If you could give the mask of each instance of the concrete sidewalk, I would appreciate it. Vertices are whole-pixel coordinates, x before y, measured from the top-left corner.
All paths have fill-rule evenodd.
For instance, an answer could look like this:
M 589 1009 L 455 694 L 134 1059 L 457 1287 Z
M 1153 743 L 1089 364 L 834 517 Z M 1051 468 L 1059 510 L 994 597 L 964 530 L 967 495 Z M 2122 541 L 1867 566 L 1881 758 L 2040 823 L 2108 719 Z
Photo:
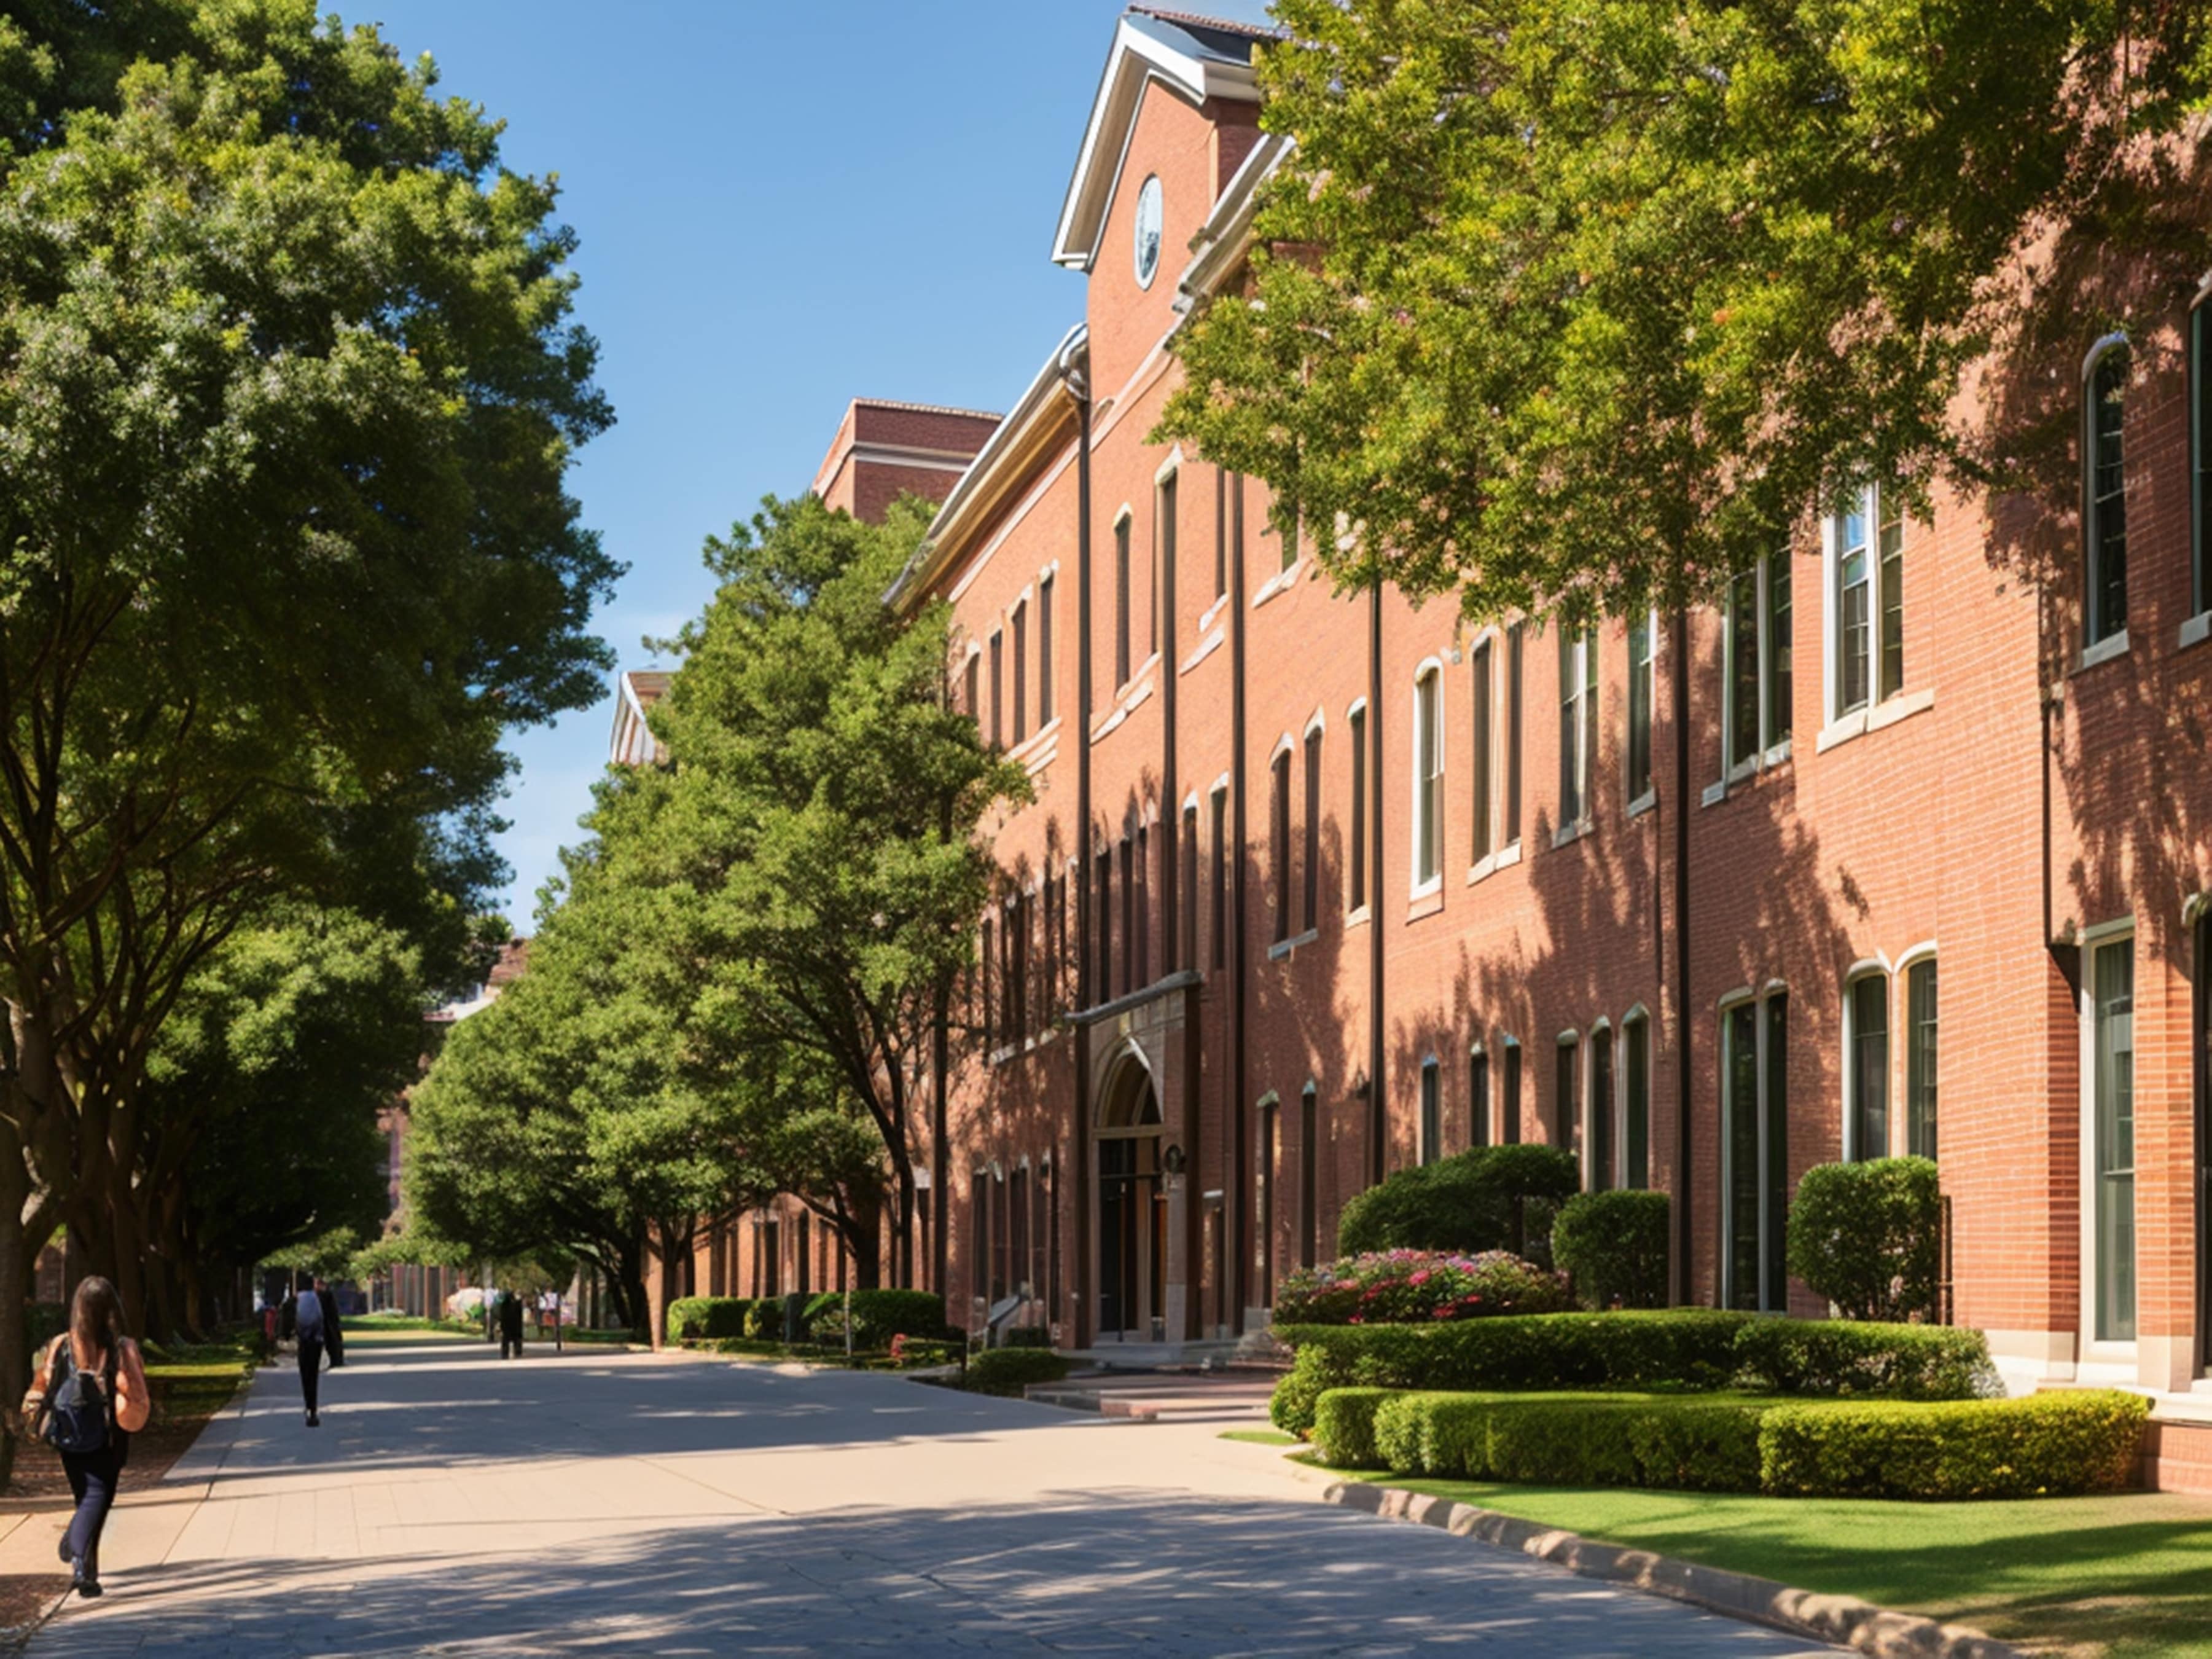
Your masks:
M 1783 1655 L 1815 1650 L 1774 1633 L 1577 1577 L 1522 1557 L 1332 1509 L 1275 1449 L 1220 1441 L 1214 1424 L 1133 1424 L 932 1389 L 900 1378 L 645 1354 L 539 1356 L 507 1363 L 471 1344 L 371 1351 L 325 1382 L 325 1427 L 301 1426 L 295 1375 L 270 1370 L 158 1491 L 118 1508 L 106 1548 L 108 1597 L 69 1606 L 29 1646 L 33 1656 L 745 1653 L 1150 1650 L 1168 1654 L 1389 1653 L 1442 1647 L 1566 1656 Z

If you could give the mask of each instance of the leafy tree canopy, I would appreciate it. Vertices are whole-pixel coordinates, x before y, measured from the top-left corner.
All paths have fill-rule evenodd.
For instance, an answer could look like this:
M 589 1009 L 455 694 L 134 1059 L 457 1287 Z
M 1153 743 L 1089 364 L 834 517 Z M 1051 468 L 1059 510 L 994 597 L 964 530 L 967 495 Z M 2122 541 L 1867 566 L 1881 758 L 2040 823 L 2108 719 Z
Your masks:
M 1867 479 L 1898 479 L 1920 505 L 1934 482 L 2017 483 L 2022 454 L 1963 424 L 1954 402 L 1963 371 L 2020 327 L 2019 310 L 2076 302 L 2008 265 L 2050 225 L 2086 223 L 2109 237 L 2190 162 L 2203 128 L 2185 123 L 2212 83 L 2205 7 L 2096 0 L 1804 0 L 1652 5 L 1638 0 L 1277 0 L 1287 38 L 1261 53 L 1264 124 L 1296 144 L 1260 206 L 1249 289 L 1215 299 L 1176 340 L 1188 375 L 1160 429 L 1276 487 L 1279 513 L 1320 528 L 1321 558 L 1345 582 L 1384 577 L 1416 597 L 1455 591 L 1468 613 L 1621 611 L 1699 596 L 1778 543 L 1813 503 Z M 2201 212 L 2160 232 L 2188 242 L 2187 267 L 2212 259 Z

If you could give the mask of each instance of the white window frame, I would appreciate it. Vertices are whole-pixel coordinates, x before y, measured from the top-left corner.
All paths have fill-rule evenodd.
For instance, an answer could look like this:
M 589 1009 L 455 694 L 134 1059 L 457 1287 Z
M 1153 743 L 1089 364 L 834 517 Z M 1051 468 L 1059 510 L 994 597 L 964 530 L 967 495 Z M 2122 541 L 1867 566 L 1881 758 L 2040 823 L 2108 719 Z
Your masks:
M 1597 769 L 1594 754 L 1599 702 L 1596 686 L 1597 625 L 1594 623 L 1571 629 L 1562 621 L 1562 664 L 1567 683 L 1559 687 L 1562 790 L 1553 845 L 1575 839 L 1592 826 L 1595 814 L 1594 790 Z M 1572 743 L 1577 810 L 1570 816 L 1564 789 L 1567 767 L 1567 744 Z
M 2080 956 L 2077 991 L 2080 1016 L 2080 1160 L 2079 1350 L 2084 1362 L 2133 1365 L 2138 1356 L 2138 1339 L 2115 1340 L 2097 1339 L 2099 1282 L 2096 1250 L 2096 1037 L 2095 957 L 2100 948 L 2124 942 L 2133 946 L 2136 935 L 2136 918 L 2130 914 L 2082 930 L 2078 937 Z M 2144 1253 L 2139 1230 L 2142 1211 L 2139 1188 L 2136 1205 L 2138 1235 L 2136 1245 L 2137 1335 L 2142 1335 L 2144 1298 L 2141 1270 Z M 2141 955 L 2136 955 L 2137 1004 L 2142 999 Z M 2131 1052 L 2140 1057 L 2140 1045 L 2131 1043 Z
M 1431 656 L 1415 668 L 1413 683 L 1411 727 L 1412 807 L 1409 840 L 1410 898 L 1418 899 L 1441 891 L 1443 845 L 1446 829 L 1443 790 L 1446 775 L 1446 727 L 1441 658 Z M 1437 835 L 1432 854 L 1435 866 L 1425 876 L 1420 870 L 1424 788 L 1435 791 Z M 1434 726 L 1433 746 L 1436 770 L 1425 778 L 1421 771 L 1423 747 L 1431 721 Z M 1425 713 L 1422 706 L 1424 686 L 1430 686 L 1430 710 Z
M 1734 625 L 1736 583 L 1732 579 L 1722 613 L 1721 774 L 1723 784 L 1741 781 L 1766 767 L 1778 765 L 1791 754 L 1792 736 L 1778 731 L 1778 711 L 1771 707 L 1772 654 L 1777 647 L 1770 634 L 1771 562 L 1793 557 L 1787 548 L 1759 557 L 1753 570 L 1753 633 L 1758 660 L 1753 669 L 1758 693 L 1759 729 L 1753 753 L 1740 762 L 1731 759 L 1736 752 L 1734 689 L 1735 679 L 1736 630 Z M 1792 649 L 1797 634 L 1795 583 L 1792 580 Z
M 2083 361 L 2080 393 L 2081 413 L 2079 424 L 2081 510 L 2082 531 L 2082 667 L 2126 653 L 2130 631 L 2124 616 L 2118 627 L 2100 631 L 2099 606 L 2100 540 L 2095 493 L 2095 383 L 2103 360 L 2115 351 L 2132 354 L 2131 342 L 2124 331 L 2113 331 L 2094 342 Z M 2122 394 L 2122 500 L 2124 511 L 2126 491 L 2125 411 L 2129 393 L 2124 381 Z
M 1842 657 L 1839 521 L 1850 509 L 1831 506 L 1821 517 L 1822 556 L 1821 624 L 1824 727 L 1820 742 L 1822 748 L 1885 721 L 1880 717 L 1887 706 L 1912 699 L 1911 673 L 1900 674 L 1900 685 L 1885 696 L 1881 685 L 1881 625 L 1886 606 L 1881 549 L 1882 501 L 1880 485 L 1867 485 L 1855 491 L 1856 505 L 1868 528 L 1867 701 L 1848 711 L 1839 706 L 1844 674 Z M 1899 508 L 1900 536 L 1913 521 Z
M 1601 1016 L 1595 1020 L 1583 1040 L 1578 1087 L 1583 1119 L 1580 1137 L 1583 1150 L 1580 1162 L 1583 1189 L 1586 1191 L 1611 1190 L 1595 1187 L 1595 1125 L 1601 1110 L 1612 1119 L 1609 1127 L 1616 1176 L 1620 1164 L 1620 1119 L 1615 1107 L 1620 1096 L 1620 1052 L 1617 1034 L 1608 1017 Z M 1613 1041 L 1612 1064 L 1613 1075 L 1608 1085 L 1613 1101 L 1601 1102 L 1597 1100 L 1594 1059 L 1599 1034 L 1604 1034 Z
M 1841 1004 L 1842 1050 L 1839 1148 L 1844 1162 L 1891 1156 L 1897 1139 L 1899 1092 L 1896 1086 L 1898 1050 L 1894 1003 L 1895 973 L 1887 957 L 1878 955 L 1855 961 L 1844 976 Z M 1885 1034 L 1887 1046 L 1885 1058 L 1885 1131 L 1888 1143 L 1875 1152 L 1865 1153 L 1856 1145 L 1856 1115 L 1853 1085 L 1857 1077 L 1856 1031 L 1854 1013 L 1855 991 L 1859 983 L 1879 977 L 1884 983 Z
M 1753 1008 L 1754 1083 L 1753 1107 L 1759 1173 L 1758 1182 L 1759 1285 L 1756 1302 L 1760 1312 L 1787 1313 L 1788 1278 L 1779 1288 L 1767 1284 L 1770 1187 L 1764 1177 L 1768 1156 L 1769 1098 L 1769 1003 L 1776 994 L 1789 995 L 1787 985 L 1777 979 L 1758 991 L 1747 986 L 1729 993 L 1717 1004 L 1719 1073 L 1723 1104 L 1719 1138 L 1721 1229 L 1718 1272 L 1722 1307 L 1734 1308 L 1732 1273 L 1733 1205 L 1733 1138 L 1728 1117 L 1727 1092 L 1733 1070 L 1730 1030 L 1734 1011 L 1747 1004 Z M 1778 1223 L 1786 1227 L 1786 1214 Z
M 1624 628 L 1629 684 L 1623 698 L 1622 797 L 1626 803 L 1625 816 L 1633 818 L 1656 806 L 1656 667 L 1659 652 L 1659 614 L 1653 607 L 1644 619 L 1646 658 L 1640 665 L 1634 656 L 1635 630 L 1632 621 Z M 1647 735 L 1650 777 L 1644 791 L 1632 794 L 1632 729 L 1636 707 L 1635 682 L 1640 674 L 1643 680 L 1643 702 L 1650 729 Z

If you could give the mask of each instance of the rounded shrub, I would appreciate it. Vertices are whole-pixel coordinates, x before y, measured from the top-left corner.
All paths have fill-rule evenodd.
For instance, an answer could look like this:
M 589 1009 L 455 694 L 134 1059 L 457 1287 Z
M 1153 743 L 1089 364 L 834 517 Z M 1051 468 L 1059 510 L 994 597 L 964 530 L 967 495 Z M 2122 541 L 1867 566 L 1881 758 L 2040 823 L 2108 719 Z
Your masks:
M 1006 1397 L 1018 1397 L 1028 1386 L 1063 1381 L 1071 1369 L 1071 1361 L 1048 1350 L 1019 1347 L 987 1350 L 969 1361 L 964 1386 L 969 1391 Z
M 744 1316 L 744 1335 L 755 1340 L 780 1341 L 783 1333 L 783 1314 L 781 1302 L 775 1298 L 763 1298 L 749 1305 Z
M 887 1350 L 895 1336 L 936 1339 L 946 1330 L 943 1297 L 934 1292 L 878 1287 L 849 1292 L 853 1345 L 857 1351 Z M 844 1339 L 848 1292 L 830 1291 L 817 1295 L 805 1309 L 806 1326 L 817 1340 L 840 1346 Z
M 1347 1255 L 1402 1249 L 1478 1252 L 1503 1249 L 1524 1257 L 1547 1254 L 1553 1211 L 1580 1184 L 1574 1156 L 1564 1149 L 1535 1144 L 1476 1148 L 1433 1163 L 1401 1168 L 1346 1205 L 1340 1223 L 1338 1248 Z
M 1577 1193 L 1562 1206 L 1552 1230 L 1553 1260 L 1571 1278 L 1577 1298 L 1587 1308 L 1657 1308 L 1668 1300 L 1669 1199 L 1664 1192 L 1638 1190 L 1614 1190 Z
M 1787 1270 L 1850 1319 L 1890 1322 L 1935 1316 L 1941 1264 L 1941 1194 L 1936 1164 L 1923 1157 L 1899 1157 L 1819 1165 L 1805 1171 L 1790 1209 L 1786 1231 Z

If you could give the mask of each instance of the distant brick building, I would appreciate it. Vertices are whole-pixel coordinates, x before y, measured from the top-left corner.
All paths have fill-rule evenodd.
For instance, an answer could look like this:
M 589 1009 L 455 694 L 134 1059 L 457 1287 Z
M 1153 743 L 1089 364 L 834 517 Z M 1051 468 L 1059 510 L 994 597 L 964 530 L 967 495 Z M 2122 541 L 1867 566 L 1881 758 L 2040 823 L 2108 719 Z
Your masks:
M 1005 881 L 982 933 L 988 1054 L 957 1079 L 949 1144 L 915 1150 L 942 1173 L 951 1307 L 1048 1324 L 1063 1345 L 1184 1355 L 1263 1325 L 1283 1272 L 1331 1254 L 1342 1205 L 1389 1169 L 1492 1140 L 1548 1141 L 1574 1148 L 1589 1186 L 1651 1186 L 1674 1196 L 1691 1300 L 1817 1316 L 1824 1308 L 1783 1266 L 1783 1225 L 1797 1181 L 1813 1163 L 1913 1150 L 1938 1159 L 1948 1203 L 1953 1316 L 1984 1331 L 2012 1385 L 2100 1380 L 2183 1396 L 2206 1375 L 2207 961 L 2212 958 L 2212 314 L 2148 317 L 2140 341 L 2082 339 L 2083 517 L 2064 569 L 2024 581 L 1983 502 L 1941 498 L 1929 524 L 1904 520 L 1877 492 L 1816 520 L 1700 614 L 1620 619 L 1579 636 L 1540 618 L 1482 630 L 1385 591 L 1334 593 L 1304 533 L 1274 527 L 1264 489 L 1148 437 L 1179 372 L 1166 345 L 1196 300 L 1241 279 L 1255 187 L 1281 153 L 1258 129 L 1250 31 L 1136 6 L 1118 24 L 1056 229 L 1053 257 L 1085 276 L 1084 314 L 950 492 L 900 601 L 947 598 L 959 619 L 958 696 L 1036 783 L 1036 799 L 990 825 Z M 2178 1418 L 2160 1424 L 2167 1476 L 2212 1463 Z
M 935 503 L 944 497 L 1000 423 L 997 414 L 874 399 L 855 399 L 849 406 L 812 485 L 812 492 L 830 507 L 875 522 L 901 494 L 911 494 Z

